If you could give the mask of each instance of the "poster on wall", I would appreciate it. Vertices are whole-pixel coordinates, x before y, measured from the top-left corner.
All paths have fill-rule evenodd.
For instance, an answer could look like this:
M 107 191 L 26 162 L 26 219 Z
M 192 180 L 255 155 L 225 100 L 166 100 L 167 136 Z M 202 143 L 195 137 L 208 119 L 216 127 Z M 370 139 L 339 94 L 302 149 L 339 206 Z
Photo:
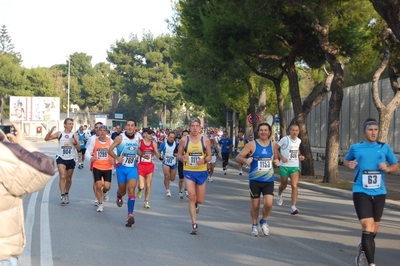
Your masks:
M 30 97 L 14 96 L 10 96 L 10 121 L 58 121 L 60 118 L 60 97 Z

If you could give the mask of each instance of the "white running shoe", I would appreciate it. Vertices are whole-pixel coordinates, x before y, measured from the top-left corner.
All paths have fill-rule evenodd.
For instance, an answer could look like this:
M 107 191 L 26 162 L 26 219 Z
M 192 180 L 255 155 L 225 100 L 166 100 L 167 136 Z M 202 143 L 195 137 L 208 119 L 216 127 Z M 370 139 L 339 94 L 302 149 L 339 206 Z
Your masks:
M 104 192 L 106 193 L 103 193 L 103 200 L 106 202 L 110 201 L 109 200 L 108 192 Z
M 258 225 L 253 225 L 252 227 L 251 236 L 258 237 L 259 236 L 258 227 L 257 229 Z
M 208 177 L 207 180 L 209 182 L 213 182 L 213 179 L 210 177 Z
M 179 192 L 179 198 L 182 199 L 183 199 L 183 192 Z
M 64 205 L 66 204 L 65 200 L 65 196 L 63 195 L 62 194 L 60 201 L 61 204 Z
M 270 235 L 269 234 L 269 227 L 267 223 L 268 222 L 262 223 L 260 222 L 261 229 L 263 234 L 266 236 Z
M 239 171 L 239 175 L 242 175 L 242 171 Z
M 97 212 L 103 212 L 104 208 L 103 209 L 103 204 L 99 204 L 97 210 Z
M 171 197 L 171 194 L 170 189 L 167 189 L 166 191 L 166 195 L 167 197 Z
M 189 195 L 189 194 L 187 190 L 185 188 L 185 195 L 187 199 Z
M 65 204 L 69 204 L 70 200 L 69 202 L 69 194 L 65 194 L 64 199 Z
M 276 200 L 277 205 L 281 206 L 283 203 L 283 199 L 281 195 L 277 195 Z
M 299 213 L 299 211 L 295 206 L 291 206 L 291 215 L 294 215 Z
M 98 200 L 96 199 L 95 199 L 94 204 L 96 206 L 100 205 L 98 204 Z

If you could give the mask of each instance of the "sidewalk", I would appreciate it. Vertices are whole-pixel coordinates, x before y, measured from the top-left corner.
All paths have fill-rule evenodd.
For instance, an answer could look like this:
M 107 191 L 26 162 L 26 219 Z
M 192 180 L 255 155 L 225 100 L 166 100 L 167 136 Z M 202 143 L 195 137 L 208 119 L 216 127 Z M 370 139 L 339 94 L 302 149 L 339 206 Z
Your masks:
M 347 190 L 322 186 L 318 184 L 308 182 L 299 180 L 299 187 L 334 195 L 344 197 L 352 200 L 352 192 Z M 391 174 L 385 174 L 385 178 L 386 188 L 395 191 L 400 192 L 400 176 Z M 344 166 L 339 166 L 339 179 L 342 180 L 353 182 L 353 171 Z M 324 161 L 314 161 L 314 170 L 316 176 L 324 176 Z M 385 207 L 400 210 L 400 201 L 391 200 L 387 199 L 386 202 Z M 235 159 L 230 158 L 229 165 L 237 169 L 238 164 Z M 275 180 L 280 182 L 280 177 L 279 172 L 275 174 Z M 243 171 L 248 172 L 248 170 L 243 167 Z M 220 161 L 222 161 L 221 157 L 219 156 Z

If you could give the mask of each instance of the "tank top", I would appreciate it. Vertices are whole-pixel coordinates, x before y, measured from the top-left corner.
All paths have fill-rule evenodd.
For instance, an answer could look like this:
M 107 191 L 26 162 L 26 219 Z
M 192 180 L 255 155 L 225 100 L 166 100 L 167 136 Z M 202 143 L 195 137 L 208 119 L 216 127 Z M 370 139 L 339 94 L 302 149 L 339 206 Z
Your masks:
M 136 165 L 135 160 L 138 148 L 139 148 L 139 140 L 137 136 L 136 136 L 132 139 L 128 138 L 125 133 L 122 134 L 122 142 L 116 147 L 117 149 L 117 154 L 118 156 L 123 158 L 123 163 L 122 161 L 121 166 L 130 167 L 135 167 Z
M 74 132 L 66 133 L 64 132 L 66 131 L 61 131 L 59 138 L 58 148 L 57 157 L 61 157 L 64 160 L 70 160 L 75 159 L 76 155 L 76 149 L 75 147 L 70 140 L 74 136 Z
M 256 147 L 254 153 L 250 156 L 254 159 L 250 165 L 249 180 L 255 180 L 261 182 L 272 182 L 274 181 L 273 156 L 272 141 L 269 141 L 269 144 L 267 146 L 263 146 L 255 139 L 255 145 Z
M 201 138 L 196 144 L 191 141 L 189 136 L 187 136 L 186 146 L 185 149 L 185 153 L 188 158 L 188 159 L 184 164 L 184 170 L 198 172 L 207 171 L 207 164 L 197 165 L 197 160 L 201 159 L 206 157 L 205 147 L 204 143 L 203 136 Z
M 279 141 L 278 144 L 281 147 L 280 150 L 282 156 L 288 159 L 288 162 L 284 163 L 281 159 L 280 164 L 281 166 L 292 167 L 299 167 L 298 151 L 300 147 L 301 141 L 302 140 L 296 137 L 295 141 L 292 140 L 290 136 L 286 136 Z
M 82 133 L 79 132 L 78 134 L 80 146 L 81 149 L 85 149 L 86 147 L 85 133 L 84 132 Z
M 96 137 L 93 151 L 93 155 L 96 159 L 93 163 L 93 167 L 99 170 L 111 170 L 112 166 L 110 162 L 111 157 L 108 155 L 108 151 L 111 145 L 111 139 L 107 137 L 105 142 L 101 141 L 98 137 Z
M 164 144 L 164 148 L 162 152 L 163 154 L 164 159 L 163 164 L 167 165 L 168 166 L 172 166 L 176 165 L 177 161 L 175 155 L 174 157 L 174 152 L 176 148 L 177 144 L 175 141 L 171 144 L 166 140 L 163 144 Z
M 140 163 L 147 164 L 152 164 L 153 162 L 154 149 L 154 145 L 152 141 L 149 145 L 146 145 L 143 139 L 141 140 L 140 141 L 139 148 L 142 152 L 142 154 L 140 157 Z M 149 158 L 148 159 L 143 157 L 145 155 L 149 156 Z

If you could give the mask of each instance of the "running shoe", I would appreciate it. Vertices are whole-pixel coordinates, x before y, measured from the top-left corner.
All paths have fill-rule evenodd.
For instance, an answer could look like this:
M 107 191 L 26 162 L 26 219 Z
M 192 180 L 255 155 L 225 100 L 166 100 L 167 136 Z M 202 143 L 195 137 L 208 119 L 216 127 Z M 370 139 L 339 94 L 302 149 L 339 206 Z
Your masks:
M 208 177 L 207 180 L 209 182 L 213 182 L 213 179 L 210 177 Z
M 138 187 L 137 198 L 139 198 L 139 200 L 142 196 L 142 189 L 141 191 Z
M 260 224 L 262 233 L 266 236 L 270 235 L 269 234 L 269 228 L 267 222 L 263 223 L 262 223 L 260 219 Z
M 198 233 L 198 228 L 197 223 L 193 223 L 195 224 L 192 224 L 192 228 L 190 234 L 195 235 L 199 234 Z
M 242 171 L 239 171 L 239 175 L 242 175 Z
M 104 204 L 99 204 L 97 210 L 97 212 L 103 212 L 103 208 L 104 210 L 103 205 Z
M 81 165 L 81 169 L 85 168 L 84 167 L 83 162 Z
M 196 213 L 199 213 L 199 208 L 198 203 L 195 203 L 196 211 Z
M 69 194 L 65 194 L 64 199 L 65 204 L 69 204 L 70 200 L 69 202 Z
M 226 170 L 222 171 L 224 172 L 224 175 L 226 175 Z
M 166 191 L 166 195 L 167 197 L 171 197 L 171 194 L 170 189 L 167 189 Z
M 182 199 L 183 199 L 183 192 L 179 192 L 179 198 Z
M 106 192 L 104 193 L 103 191 L 103 200 L 106 202 L 110 201 L 109 200 L 108 192 Z
M 364 266 L 366 261 L 366 259 L 365 252 L 363 251 L 361 242 L 359 242 L 357 246 L 357 251 L 358 253 L 355 259 L 355 262 L 356 266 Z
M 123 200 L 121 196 L 120 199 L 117 195 L 116 203 L 118 207 L 122 207 L 123 203 Z
M 135 222 L 135 220 L 132 214 L 129 214 L 126 221 L 126 227 L 132 227 L 132 226 Z
M 64 205 L 66 204 L 65 200 L 65 196 L 63 195 L 62 194 L 60 201 L 61 204 Z
M 251 236 L 258 237 L 259 236 L 258 227 L 257 229 L 258 225 L 252 225 L 252 227 Z
M 277 205 L 281 206 L 283 203 L 283 199 L 281 195 L 277 195 L 276 200 Z
M 187 190 L 185 188 L 185 195 L 187 199 L 189 195 L 189 194 Z
M 299 213 L 299 210 L 294 206 L 292 206 L 291 209 L 291 215 L 294 215 Z
M 98 201 L 99 200 L 95 199 L 94 204 L 96 206 L 98 206 Z
M 148 201 L 144 201 L 144 208 L 150 209 L 150 205 L 149 205 Z

